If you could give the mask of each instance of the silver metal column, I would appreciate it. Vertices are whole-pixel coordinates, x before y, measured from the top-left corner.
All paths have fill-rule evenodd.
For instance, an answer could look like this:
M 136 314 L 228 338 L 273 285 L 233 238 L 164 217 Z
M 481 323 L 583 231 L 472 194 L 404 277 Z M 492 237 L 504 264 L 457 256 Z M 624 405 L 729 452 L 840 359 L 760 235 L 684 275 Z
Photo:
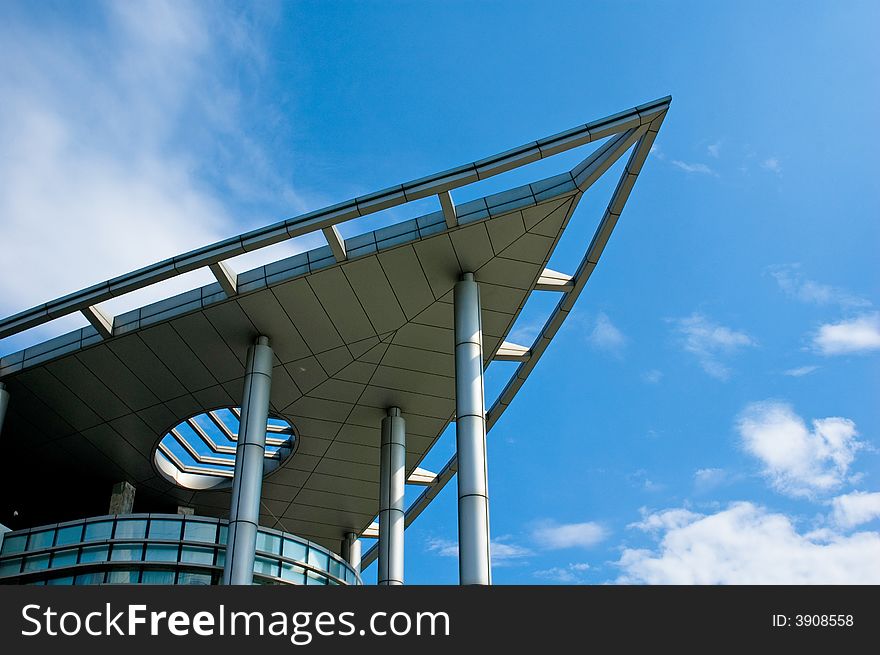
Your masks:
M 7 409 L 9 402 L 9 395 L 8 391 L 6 391 L 4 382 L 0 382 L 0 434 L 2 434 L 3 425 Z
M 263 471 L 265 444 L 271 385 L 273 354 L 267 337 L 261 336 L 248 350 L 246 366 L 240 424 L 237 442 L 231 504 L 223 580 L 224 585 L 252 585 Z
M 486 451 L 486 436 L 480 291 L 472 273 L 464 273 L 454 289 L 455 386 L 456 396 L 456 438 L 458 461 L 457 483 L 458 491 L 459 563 L 460 585 L 491 585 L 491 572 Z
M 346 533 L 342 546 L 342 556 L 346 561 L 356 572 L 360 573 L 361 561 L 361 543 L 357 534 L 353 533 Z
M 402 585 L 404 572 L 404 499 L 406 478 L 405 473 L 405 422 L 398 407 L 388 408 L 388 415 L 383 419 L 381 428 L 380 475 L 380 496 L 378 556 L 378 585 Z

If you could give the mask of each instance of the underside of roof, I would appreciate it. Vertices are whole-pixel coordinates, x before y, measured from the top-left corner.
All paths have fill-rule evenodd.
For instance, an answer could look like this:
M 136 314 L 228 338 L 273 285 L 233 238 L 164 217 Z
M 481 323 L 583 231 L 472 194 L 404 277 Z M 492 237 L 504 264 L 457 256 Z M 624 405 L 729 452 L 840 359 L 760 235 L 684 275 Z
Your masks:
M 64 313 L 83 311 L 93 325 L 1 359 L 0 372 L 11 399 L 3 431 L 0 467 L 0 523 L 17 510 L 30 525 L 105 512 L 110 485 L 125 479 L 137 486 L 137 504 L 152 511 L 174 510 L 177 505 L 193 507 L 198 515 L 227 516 L 229 504 L 228 490 L 191 491 L 171 484 L 155 467 L 152 454 L 165 433 L 184 419 L 209 409 L 240 406 L 246 351 L 257 335 L 268 335 L 275 354 L 270 412 L 291 422 L 297 433 L 295 452 L 264 481 L 261 524 L 302 535 L 337 551 L 345 532 L 363 533 L 378 511 L 379 426 L 388 406 L 400 407 L 406 420 L 407 476 L 428 488 L 406 518 L 409 524 L 455 472 L 454 461 L 436 476 L 417 468 L 455 414 L 452 288 L 463 272 L 473 272 L 481 290 L 485 364 L 497 359 L 520 362 L 514 378 L 489 412 L 490 426 L 512 399 L 563 320 L 595 266 L 668 108 L 669 98 L 611 117 L 614 129 L 605 134 L 595 122 L 544 141 L 542 157 L 604 137 L 609 139 L 571 172 L 455 207 L 448 191 L 469 182 L 460 175 L 439 190 L 441 211 L 342 241 L 326 212 L 284 222 L 286 239 L 299 233 L 291 224 L 324 230 L 329 245 L 234 276 L 222 263 L 223 243 L 197 251 L 202 266 L 210 266 L 219 282 L 116 317 L 106 317 L 96 306 L 114 286 L 130 290 L 133 275 L 144 285 L 167 278 L 163 263 L 0 321 L 0 336 L 6 336 Z M 579 269 L 568 276 L 546 266 L 584 191 L 629 149 L 630 159 Z M 534 344 L 522 347 L 504 342 L 530 294 L 537 289 L 560 292 L 560 304 Z M 526 164 L 525 146 L 488 162 L 520 157 L 515 166 Z M 363 216 L 364 198 L 351 201 Z M 199 259 L 191 252 L 173 262 Z

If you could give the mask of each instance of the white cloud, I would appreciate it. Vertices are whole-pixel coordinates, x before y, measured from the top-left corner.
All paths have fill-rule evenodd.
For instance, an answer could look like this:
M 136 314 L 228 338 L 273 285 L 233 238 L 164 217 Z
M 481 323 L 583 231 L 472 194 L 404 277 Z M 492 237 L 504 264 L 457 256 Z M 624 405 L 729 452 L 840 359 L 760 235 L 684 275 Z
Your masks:
M 838 305 L 843 308 L 862 308 L 871 306 L 871 302 L 853 294 L 845 289 L 822 283 L 806 278 L 800 270 L 800 264 L 775 266 L 768 269 L 782 291 L 788 295 L 802 302 L 820 305 Z
M 711 376 L 725 381 L 730 375 L 730 369 L 722 360 L 744 347 L 754 346 L 755 342 L 748 334 L 714 323 L 701 314 L 695 313 L 688 317 L 674 320 L 675 330 L 685 351 L 695 355 L 704 371 Z
M 789 495 L 810 497 L 817 493 L 832 491 L 843 483 L 857 451 L 862 445 L 856 438 L 858 434 L 854 422 L 838 416 L 812 420 L 812 429 L 808 429 L 802 418 L 795 413 L 790 405 L 773 400 L 749 404 L 738 418 L 737 426 L 744 450 L 761 461 L 764 474 L 776 490 Z
M 796 377 L 802 377 L 810 374 L 816 371 L 820 367 L 813 365 L 808 365 L 789 369 L 783 372 L 785 376 Z
M 552 550 L 574 548 L 590 548 L 604 540 L 608 535 L 608 531 L 602 526 L 595 522 L 560 524 L 554 521 L 542 521 L 532 530 L 532 537 L 541 547 Z
M 259 180 L 265 202 L 259 207 L 279 210 L 279 215 L 259 216 L 260 223 L 272 221 L 300 205 L 295 193 L 278 175 L 276 165 L 246 133 L 238 77 L 260 66 L 259 48 L 240 13 L 194 3 L 156 0 L 152 2 L 97 4 L 91 20 L 76 25 L 52 17 L 39 22 L 22 14 L 0 25 L 0 139 L 4 150 L 0 163 L 0 214 L 3 218 L 4 254 L 0 261 L 0 314 L 11 313 L 238 232 L 242 229 L 226 199 L 228 190 Z M 162 296 L 212 281 L 210 273 L 203 271 L 165 285 Z M 222 171 L 237 170 L 238 185 Z M 140 302 L 154 301 L 156 293 L 146 292 Z M 123 300 L 110 303 L 113 311 L 123 308 Z M 226 69 L 219 62 L 236 62 Z
M 716 175 L 715 171 L 705 164 L 701 163 L 689 163 L 679 160 L 670 160 L 672 165 L 689 174 L 694 173 L 712 175 Z
M 513 537 L 507 535 L 492 539 L 490 546 L 491 556 L 493 566 L 504 566 L 531 556 L 533 552 L 527 548 L 511 542 Z M 458 542 L 441 538 L 430 538 L 426 543 L 426 550 L 442 557 L 458 557 Z
M 563 584 L 586 584 L 586 579 L 584 575 L 590 568 L 589 563 L 570 563 L 566 566 L 562 567 L 553 567 L 546 569 L 533 571 L 533 575 L 537 578 L 551 582 Z
M 592 331 L 588 337 L 589 341 L 595 348 L 615 354 L 619 355 L 626 344 L 627 340 L 626 336 L 614 325 L 605 313 L 600 312 L 597 317 Z
M 686 525 L 697 519 L 700 515 L 684 508 L 678 509 L 670 509 L 657 512 L 650 512 L 645 508 L 641 508 L 642 520 L 628 525 L 627 528 L 634 528 L 651 533 L 657 533 L 664 530 L 672 530 Z
M 857 491 L 832 499 L 833 519 L 836 524 L 843 528 L 852 528 L 880 517 L 880 492 L 865 492 Z
M 778 158 L 774 157 L 769 157 L 761 162 L 761 168 L 768 171 L 778 174 L 781 174 L 782 171 L 781 164 Z
M 824 355 L 861 354 L 880 350 L 880 311 L 836 323 L 823 324 L 813 336 L 813 344 L 816 350 Z
M 434 553 L 443 557 L 457 557 L 458 553 L 458 545 L 456 541 L 449 540 L 441 538 L 430 538 L 426 543 L 426 551 Z
M 721 142 L 716 142 L 707 146 L 707 151 L 710 156 L 716 159 L 720 157 Z
M 740 502 L 712 515 L 703 515 L 683 510 L 666 510 L 674 512 L 675 521 L 647 517 L 643 523 L 657 527 L 650 532 L 660 541 L 654 549 L 624 549 L 617 565 L 623 570 L 617 583 L 679 584 L 880 584 L 880 533 L 863 532 L 846 536 L 829 531 L 818 534 L 800 534 L 787 516 L 774 513 L 748 502 Z
M 726 480 L 726 472 L 720 468 L 702 468 L 694 472 L 694 481 L 697 491 L 703 492 L 716 487 Z
M 642 380 L 649 384 L 655 384 L 659 383 L 662 379 L 664 375 L 662 371 L 656 369 L 652 369 L 642 373 Z

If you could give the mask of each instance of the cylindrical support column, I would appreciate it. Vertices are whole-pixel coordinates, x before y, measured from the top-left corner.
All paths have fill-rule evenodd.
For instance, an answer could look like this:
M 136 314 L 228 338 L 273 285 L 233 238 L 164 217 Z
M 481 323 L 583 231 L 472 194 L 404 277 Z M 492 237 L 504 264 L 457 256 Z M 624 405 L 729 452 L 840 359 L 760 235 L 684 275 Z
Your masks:
M 479 287 L 472 273 L 464 273 L 454 289 L 455 386 L 456 398 L 456 427 L 458 504 L 459 556 L 460 585 L 491 585 L 491 572 L 488 499 L 484 381 L 480 295 Z
M 391 407 L 382 422 L 381 429 L 380 473 L 380 497 L 378 555 L 378 585 L 402 585 L 404 573 L 404 507 L 406 478 L 405 473 L 405 422 L 398 407 Z
M 4 383 L 0 381 L 0 434 L 2 434 L 3 426 L 6 413 L 9 402 L 9 394 L 5 387 Z
M 346 534 L 342 544 L 342 556 L 349 565 L 358 573 L 360 573 L 362 547 L 357 534 L 351 532 Z
M 248 350 L 245 375 L 240 425 L 238 433 L 223 582 L 228 585 L 252 585 L 262 483 L 266 433 L 270 399 L 273 353 L 267 337 L 261 336 Z

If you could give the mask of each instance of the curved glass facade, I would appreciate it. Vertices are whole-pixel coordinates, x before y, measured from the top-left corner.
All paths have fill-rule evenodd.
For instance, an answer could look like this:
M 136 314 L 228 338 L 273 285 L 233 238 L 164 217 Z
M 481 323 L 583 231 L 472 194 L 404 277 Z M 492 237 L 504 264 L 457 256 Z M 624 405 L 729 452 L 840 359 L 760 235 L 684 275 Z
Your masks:
M 99 584 L 218 584 L 222 576 L 228 522 L 224 519 L 172 514 L 132 514 L 103 516 L 5 533 L 0 550 L 0 584 L 70 585 Z M 358 574 L 337 555 L 318 545 L 288 533 L 260 527 L 257 538 L 253 584 L 361 585 Z

